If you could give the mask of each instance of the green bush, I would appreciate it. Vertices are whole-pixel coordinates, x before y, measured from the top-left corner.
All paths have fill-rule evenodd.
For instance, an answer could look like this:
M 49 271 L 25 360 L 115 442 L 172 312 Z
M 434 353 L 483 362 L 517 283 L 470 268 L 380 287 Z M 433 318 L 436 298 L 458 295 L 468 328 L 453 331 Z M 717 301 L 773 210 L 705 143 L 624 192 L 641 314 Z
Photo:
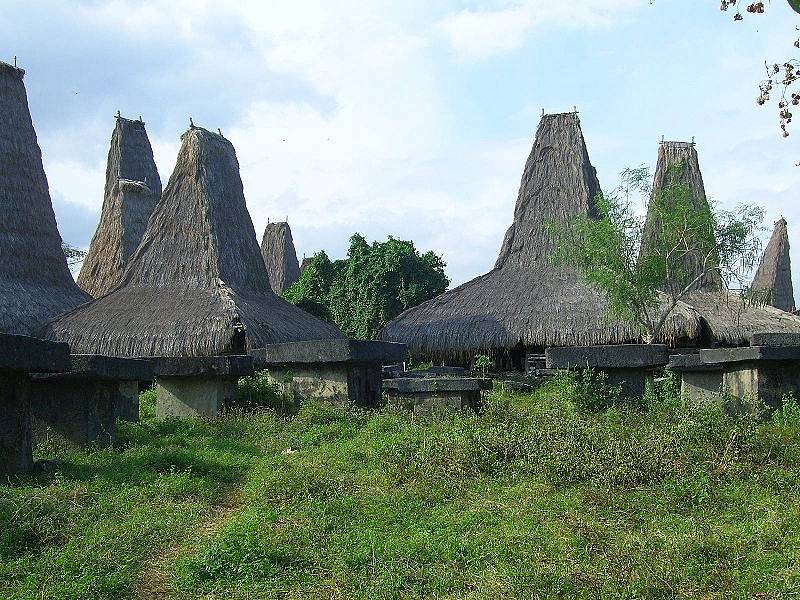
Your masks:
M 271 378 L 267 369 L 250 376 L 241 378 L 238 383 L 238 398 L 234 405 L 229 407 L 248 411 L 265 408 L 274 410 L 279 414 L 293 414 L 297 409 L 291 391 L 287 391 L 283 385 Z
M 144 391 L 139 394 L 139 412 L 140 420 L 144 421 L 154 419 L 156 415 L 156 391 L 155 387 L 152 387 Z

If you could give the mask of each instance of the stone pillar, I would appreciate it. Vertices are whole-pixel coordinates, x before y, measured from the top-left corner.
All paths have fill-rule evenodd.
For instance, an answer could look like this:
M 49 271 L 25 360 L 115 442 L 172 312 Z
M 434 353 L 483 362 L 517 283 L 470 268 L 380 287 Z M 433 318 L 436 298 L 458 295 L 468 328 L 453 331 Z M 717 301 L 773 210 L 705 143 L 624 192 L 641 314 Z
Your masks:
M 53 379 L 35 380 L 31 385 L 36 398 L 31 408 L 33 437 L 35 444 L 51 450 L 71 450 L 94 446 L 105 447 L 111 445 L 116 439 L 116 416 L 115 403 L 119 396 L 119 383 L 114 381 L 71 379 L 67 380 Z
M 157 381 L 156 388 L 156 418 L 174 417 L 178 418 L 211 417 L 218 415 L 228 403 L 237 398 L 238 377 L 180 377 L 160 376 Z
M 4 478 L 10 475 L 29 472 L 33 463 L 32 454 L 29 385 L 25 374 L 10 372 L 0 372 L 0 477 Z
M 139 381 L 120 381 L 118 385 L 118 391 L 116 407 L 116 415 L 119 420 L 130 422 L 139 422 Z

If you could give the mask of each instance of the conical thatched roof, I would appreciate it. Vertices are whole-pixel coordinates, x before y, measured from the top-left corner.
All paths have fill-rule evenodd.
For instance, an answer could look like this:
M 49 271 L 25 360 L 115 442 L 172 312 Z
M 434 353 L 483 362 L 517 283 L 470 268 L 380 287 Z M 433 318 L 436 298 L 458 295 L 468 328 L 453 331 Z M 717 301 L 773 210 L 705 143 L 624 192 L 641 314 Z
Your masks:
M 261 245 L 261 251 L 266 267 L 271 287 L 276 294 L 281 294 L 300 277 L 300 269 L 290 227 L 287 222 L 268 223 L 265 229 Z
M 752 283 L 751 289 L 757 292 L 766 294 L 766 303 L 779 309 L 792 313 L 796 308 L 794 299 L 791 269 L 790 248 L 787 230 L 787 222 L 782 217 L 775 225 L 773 233 L 766 247 L 759 266 Z
M 238 353 L 272 343 L 343 337 L 336 327 L 319 320 L 281 299 L 272 292 L 245 201 L 235 150 L 227 139 L 201 128 L 192 128 L 184 134 L 175 169 L 143 237 L 126 270 L 119 288 L 88 305 L 54 320 L 46 332 L 49 338 L 69 342 L 74 352 L 130 356 L 193 356 Z
M 108 157 L 104 198 L 100 221 L 77 280 L 79 286 L 94 297 L 103 296 L 115 288 L 120 282 L 129 260 L 142 239 L 150 217 L 160 198 L 162 189 L 161 182 L 153 157 L 153 153 L 143 122 L 117 117 Z
M 659 145 L 658 158 L 642 241 L 642 250 L 646 252 L 660 235 L 661 225 L 659 215 L 660 211 L 669 210 L 668 206 L 663 206 L 665 199 L 662 192 L 672 184 L 686 185 L 690 191 L 690 203 L 698 213 L 710 214 L 711 210 L 706 195 L 695 144 L 687 142 L 664 141 Z M 664 289 L 676 288 L 680 290 L 702 272 L 702 261 L 699 255 L 689 254 L 685 256 L 684 277 L 680 280 L 665 282 Z M 723 289 L 720 274 L 714 271 L 709 273 L 695 285 L 694 290 L 706 291 Z
M 313 257 L 306 257 L 305 254 L 300 264 L 300 274 L 302 274 L 311 263 L 313 259 Z
M 550 260 L 555 241 L 546 228 L 549 221 L 565 225 L 576 215 L 596 214 L 595 199 L 600 189 L 595 170 L 590 163 L 577 113 L 543 115 L 533 147 L 524 169 L 512 225 L 507 232 L 494 270 L 405 312 L 386 326 L 382 334 L 383 339 L 408 343 L 413 353 L 443 358 L 463 357 L 479 350 L 510 348 L 521 342 L 527 346 L 588 345 L 636 341 L 640 336 L 626 324 L 609 322 L 606 317 L 607 304 L 600 294 L 588 286 L 574 270 L 553 265 Z M 692 320 L 684 325 L 687 334 L 695 334 L 697 322 Z
M 89 300 L 88 296 L 74 284 L 61 246 L 62 240 L 58 232 L 41 155 L 28 106 L 23 71 L 0 61 L 0 332 L 5 333 L 30 335 L 46 321 Z

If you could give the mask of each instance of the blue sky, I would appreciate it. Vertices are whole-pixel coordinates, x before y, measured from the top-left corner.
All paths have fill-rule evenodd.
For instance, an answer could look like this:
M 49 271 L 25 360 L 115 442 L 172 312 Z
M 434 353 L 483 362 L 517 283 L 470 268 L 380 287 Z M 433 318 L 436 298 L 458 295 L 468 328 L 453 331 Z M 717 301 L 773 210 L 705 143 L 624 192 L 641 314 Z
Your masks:
M 543 108 L 551 113 L 579 109 L 590 156 L 604 188 L 613 188 L 623 167 L 654 163 L 659 139 L 696 139 L 708 194 L 725 209 L 746 201 L 766 207 L 768 229 L 781 214 L 788 218 L 792 245 L 800 250 L 800 147 L 800 129 L 785 141 L 779 135 L 775 108 L 754 105 L 765 62 L 788 58 L 800 18 L 778 1 L 766 13 L 737 23 L 712 0 L 601 0 L 369 1 L 217 2 L 160 0 L 99 2 L 0 0 L 0 60 L 17 60 L 27 70 L 26 84 L 63 239 L 87 247 L 101 207 L 106 156 L 115 112 L 145 119 L 163 182 L 168 180 L 187 119 L 211 129 L 221 128 L 237 148 L 247 201 L 259 239 L 267 220 L 289 218 L 300 256 L 324 249 L 333 257 L 343 256 L 350 235 L 357 231 L 374 240 L 392 234 L 443 254 L 455 284 L 490 270 L 512 215 L 520 176 Z M 800 257 L 795 260 L 795 286 L 800 290 Z

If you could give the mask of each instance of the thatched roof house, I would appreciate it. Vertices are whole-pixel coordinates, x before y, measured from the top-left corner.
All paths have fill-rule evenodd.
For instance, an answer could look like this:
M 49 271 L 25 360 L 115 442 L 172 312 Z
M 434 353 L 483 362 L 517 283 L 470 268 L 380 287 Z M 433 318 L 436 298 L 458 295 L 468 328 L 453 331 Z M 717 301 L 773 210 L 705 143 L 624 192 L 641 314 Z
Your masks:
M 752 290 L 766 296 L 765 300 L 770 305 L 788 312 L 793 312 L 796 308 L 794 296 L 791 269 L 790 248 L 787 230 L 787 222 L 782 218 L 775 223 L 774 231 L 765 249 L 751 286 Z
M 271 287 L 274 292 L 280 295 L 300 277 L 300 269 L 290 227 L 287 222 L 267 223 L 261 243 L 261 251 L 266 267 Z
M 93 237 L 77 281 L 80 287 L 95 298 L 105 295 L 119 284 L 131 256 L 141 241 L 151 215 L 161 196 L 162 186 L 144 124 L 141 120 L 129 120 L 118 116 L 112 136 L 107 165 L 104 198 L 99 225 Z
M 89 300 L 88 296 L 75 285 L 62 250 L 62 241 L 58 231 L 42 161 L 42 157 L 30 115 L 24 83 L 24 71 L 0 61 L 0 332 L 29 335 L 35 331 L 46 321 Z
M 546 115 L 542 117 L 533 147 L 524 169 L 511 227 L 507 231 L 495 266 L 492 271 L 405 312 L 388 324 L 382 333 L 382 339 L 407 343 L 413 353 L 438 359 L 463 359 L 479 351 L 500 351 L 528 347 L 622 343 L 638 340 L 639 334 L 626 324 L 609 322 L 606 317 L 607 305 L 603 297 L 571 269 L 553 265 L 550 260 L 555 241 L 546 226 L 550 221 L 565 225 L 577 214 L 596 214 L 595 199 L 600 189 L 595 170 L 591 165 L 577 113 Z
M 659 146 L 657 163 L 642 241 L 642 250 L 645 251 L 654 244 L 661 231 L 660 213 L 671 210 L 671 206 L 666 206 L 668 199 L 666 191 L 671 185 L 687 186 L 690 192 L 688 200 L 693 209 L 698 213 L 710 214 L 711 210 L 706 195 L 697 153 L 694 142 L 664 141 Z M 690 254 L 685 257 L 682 277 L 678 280 L 664 282 L 665 288 L 675 287 L 680 290 L 702 273 L 702 256 Z M 694 289 L 705 291 L 722 289 L 722 280 L 716 271 L 709 272 L 696 284 Z M 713 236 L 713 231 L 708 231 L 709 236 Z
M 129 356 L 196 356 L 243 352 L 273 343 L 343 337 L 334 326 L 319 320 L 281 299 L 272 292 L 245 201 L 235 150 L 226 138 L 194 126 L 184 134 L 175 169 L 153 214 L 140 245 L 134 253 L 118 288 L 107 295 L 51 322 L 45 333 L 48 338 L 69 342 L 74 352 Z

